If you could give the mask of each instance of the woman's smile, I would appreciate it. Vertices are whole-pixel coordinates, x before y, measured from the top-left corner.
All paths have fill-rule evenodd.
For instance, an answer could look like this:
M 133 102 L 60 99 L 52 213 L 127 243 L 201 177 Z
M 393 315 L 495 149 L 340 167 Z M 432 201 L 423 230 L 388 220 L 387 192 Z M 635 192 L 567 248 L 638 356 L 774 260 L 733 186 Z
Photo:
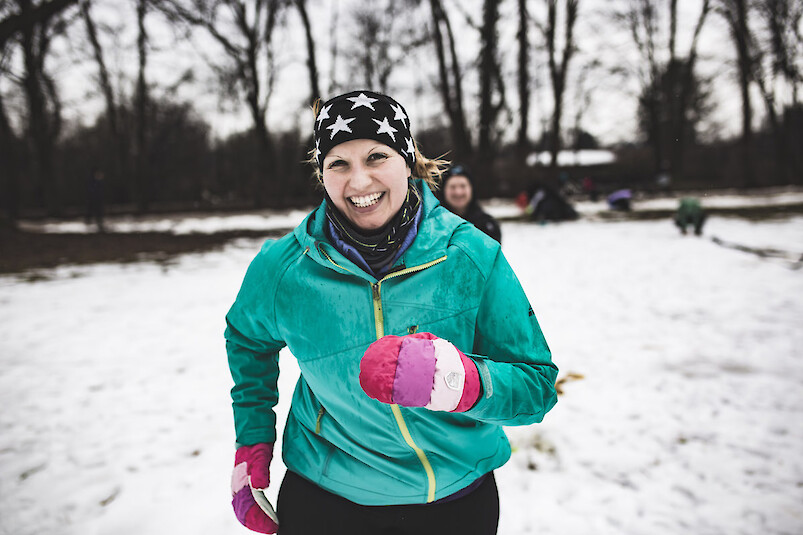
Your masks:
M 378 204 L 384 195 L 384 192 L 379 192 L 366 195 L 358 196 L 352 196 L 347 198 L 355 207 L 363 209 L 370 208 L 375 205 Z

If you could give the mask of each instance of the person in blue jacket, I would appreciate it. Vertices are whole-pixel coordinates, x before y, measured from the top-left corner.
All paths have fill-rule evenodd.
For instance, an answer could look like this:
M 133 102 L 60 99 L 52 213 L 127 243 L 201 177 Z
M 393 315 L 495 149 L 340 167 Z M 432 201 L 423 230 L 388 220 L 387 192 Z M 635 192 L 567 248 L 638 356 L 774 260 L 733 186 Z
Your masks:
M 240 522 L 256 532 L 284 534 L 436 534 L 487 535 L 496 533 L 500 507 L 493 471 L 508 460 L 512 451 L 501 426 L 539 423 L 556 402 L 555 383 L 557 370 L 530 303 L 500 248 L 499 243 L 440 205 L 433 193 L 443 162 L 425 158 L 416 147 L 406 110 L 389 96 L 365 90 L 338 95 L 315 109 L 313 161 L 325 199 L 291 234 L 266 242 L 249 267 L 235 301 L 226 317 L 226 348 L 234 386 L 231 391 L 237 446 L 232 482 L 233 507 Z M 276 512 L 265 497 L 276 434 L 278 352 L 286 346 L 298 362 L 300 372 L 284 430 L 281 455 L 287 469 L 279 490 Z

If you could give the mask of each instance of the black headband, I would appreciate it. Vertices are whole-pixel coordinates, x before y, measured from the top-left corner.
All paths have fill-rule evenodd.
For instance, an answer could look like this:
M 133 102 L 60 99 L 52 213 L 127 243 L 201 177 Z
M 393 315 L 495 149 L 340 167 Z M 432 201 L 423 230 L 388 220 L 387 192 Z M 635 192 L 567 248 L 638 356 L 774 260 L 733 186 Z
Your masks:
M 323 168 L 322 164 L 327 153 L 338 144 L 355 139 L 370 139 L 378 141 L 394 149 L 404 158 L 411 170 L 415 162 L 415 147 L 409 127 L 409 119 L 403 107 L 389 96 L 365 90 L 348 93 L 334 97 L 325 103 L 316 117 L 314 130 L 315 142 L 315 155 L 319 169 Z

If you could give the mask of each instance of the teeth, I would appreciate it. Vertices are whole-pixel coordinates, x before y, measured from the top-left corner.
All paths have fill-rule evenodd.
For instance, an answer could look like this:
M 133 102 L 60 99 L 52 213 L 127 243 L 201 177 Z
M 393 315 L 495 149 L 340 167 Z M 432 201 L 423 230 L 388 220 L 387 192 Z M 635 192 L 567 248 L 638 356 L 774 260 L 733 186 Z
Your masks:
M 354 204 L 359 207 L 367 207 L 372 205 L 376 203 L 382 195 L 382 193 L 375 193 L 370 195 L 362 196 L 357 196 L 349 197 L 349 200 Z

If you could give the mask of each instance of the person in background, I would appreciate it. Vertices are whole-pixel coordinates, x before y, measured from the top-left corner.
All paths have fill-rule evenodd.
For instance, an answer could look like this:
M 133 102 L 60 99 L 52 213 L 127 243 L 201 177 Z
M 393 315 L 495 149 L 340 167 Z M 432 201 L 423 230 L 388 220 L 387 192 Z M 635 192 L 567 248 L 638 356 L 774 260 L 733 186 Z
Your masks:
M 442 187 L 441 202 L 444 207 L 469 222 L 495 240 L 501 243 L 501 229 L 498 222 L 490 215 L 483 211 L 473 194 L 473 177 L 465 165 L 455 164 L 442 174 Z
M 91 173 L 87 181 L 87 201 L 85 219 L 86 226 L 92 225 L 93 221 L 96 225 L 98 232 L 105 232 L 104 221 L 104 203 L 105 199 L 104 186 L 104 172 L 99 168 L 93 168 Z
M 630 211 L 631 207 L 632 193 L 630 189 L 624 188 L 615 191 L 608 195 L 607 200 L 608 205 L 611 210 L 624 211 Z
M 324 199 L 295 230 L 279 239 L 266 242 L 251 264 L 226 319 L 226 350 L 234 385 L 231 391 L 237 445 L 232 482 L 233 507 L 238 520 L 253 531 L 286 535 L 446 535 L 491 535 L 497 533 L 499 499 L 493 472 L 510 458 L 511 448 L 502 427 L 538 423 L 557 401 L 555 386 L 557 369 L 528 299 L 497 242 L 441 206 L 432 191 L 439 179 L 441 162 L 424 157 L 417 149 L 405 109 L 389 96 L 365 90 L 338 95 L 315 109 L 313 162 Z M 275 514 L 265 496 L 276 435 L 275 406 L 278 400 L 279 351 L 287 346 L 300 370 L 283 434 L 282 457 L 287 470 L 280 487 Z
M 680 199 L 678 209 L 673 221 L 683 235 L 687 234 L 687 227 L 690 226 L 694 229 L 694 234 L 698 236 L 702 235 L 702 229 L 707 216 L 698 199 L 690 197 Z

